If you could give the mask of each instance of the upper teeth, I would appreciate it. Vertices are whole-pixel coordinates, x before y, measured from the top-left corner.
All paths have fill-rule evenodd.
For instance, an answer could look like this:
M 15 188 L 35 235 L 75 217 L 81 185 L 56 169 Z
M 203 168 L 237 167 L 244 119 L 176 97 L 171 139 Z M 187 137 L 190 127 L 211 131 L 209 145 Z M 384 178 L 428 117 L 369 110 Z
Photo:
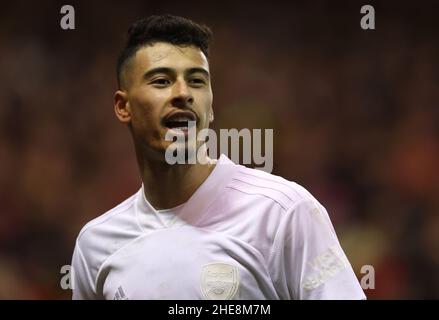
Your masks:
M 188 117 L 184 116 L 185 117 L 181 116 L 180 117 L 176 117 L 171 119 L 172 121 L 177 122 L 190 121 L 193 120 Z

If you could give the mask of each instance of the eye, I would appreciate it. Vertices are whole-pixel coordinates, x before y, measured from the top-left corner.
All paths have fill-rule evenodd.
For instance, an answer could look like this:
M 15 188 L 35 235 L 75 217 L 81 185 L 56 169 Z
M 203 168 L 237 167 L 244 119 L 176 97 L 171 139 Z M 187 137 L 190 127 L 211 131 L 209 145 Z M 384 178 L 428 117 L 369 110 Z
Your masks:
M 193 78 L 189 80 L 189 83 L 194 85 L 197 86 L 201 86 L 206 84 L 206 81 L 204 79 L 200 78 Z
M 157 78 L 159 79 L 155 79 L 150 83 L 157 87 L 165 87 L 169 85 L 170 84 L 170 80 L 169 80 L 165 78 Z

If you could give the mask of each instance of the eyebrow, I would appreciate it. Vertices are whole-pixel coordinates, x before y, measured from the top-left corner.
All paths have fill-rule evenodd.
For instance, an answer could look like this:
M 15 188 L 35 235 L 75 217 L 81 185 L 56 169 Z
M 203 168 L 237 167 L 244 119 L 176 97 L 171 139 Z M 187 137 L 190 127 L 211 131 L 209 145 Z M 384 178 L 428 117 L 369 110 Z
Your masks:
M 170 75 L 175 75 L 176 73 L 174 69 L 166 67 L 158 67 L 150 70 L 146 72 L 143 76 L 144 80 L 156 74 L 161 73 L 167 74 Z M 193 67 L 195 68 L 190 68 L 184 71 L 186 76 L 191 75 L 195 73 L 201 73 L 208 78 L 210 78 L 210 74 L 209 73 L 206 69 L 198 67 Z

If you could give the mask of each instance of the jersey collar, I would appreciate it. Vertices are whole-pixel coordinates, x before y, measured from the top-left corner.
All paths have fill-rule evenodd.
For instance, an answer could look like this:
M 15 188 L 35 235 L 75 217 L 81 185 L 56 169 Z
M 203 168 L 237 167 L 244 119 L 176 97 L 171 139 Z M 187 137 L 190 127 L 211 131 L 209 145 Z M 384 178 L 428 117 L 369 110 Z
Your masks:
M 214 169 L 203 183 L 199 187 L 189 199 L 172 225 L 175 227 L 190 224 L 188 225 L 201 226 L 202 224 L 202 216 L 209 211 L 209 209 L 213 203 L 224 190 L 233 177 L 234 173 L 239 169 L 239 166 L 234 164 L 226 155 L 221 154 Z M 150 204 L 144 196 L 143 184 L 138 193 L 137 209 L 143 214 L 153 214 L 157 217 L 160 213 Z

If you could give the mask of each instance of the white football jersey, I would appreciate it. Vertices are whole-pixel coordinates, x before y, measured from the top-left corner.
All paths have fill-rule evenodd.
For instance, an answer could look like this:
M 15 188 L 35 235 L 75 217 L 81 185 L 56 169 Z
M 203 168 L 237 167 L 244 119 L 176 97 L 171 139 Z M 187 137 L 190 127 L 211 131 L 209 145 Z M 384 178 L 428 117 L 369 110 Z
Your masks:
M 304 299 L 366 299 L 362 289 L 340 245 L 326 210 L 307 190 L 295 183 L 265 172 L 235 164 L 222 154 L 214 169 L 209 176 L 185 204 L 164 212 L 158 212 L 145 199 L 143 188 L 119 205 L 85 225 L 78 236 L 73 256 L 73 299 Z

